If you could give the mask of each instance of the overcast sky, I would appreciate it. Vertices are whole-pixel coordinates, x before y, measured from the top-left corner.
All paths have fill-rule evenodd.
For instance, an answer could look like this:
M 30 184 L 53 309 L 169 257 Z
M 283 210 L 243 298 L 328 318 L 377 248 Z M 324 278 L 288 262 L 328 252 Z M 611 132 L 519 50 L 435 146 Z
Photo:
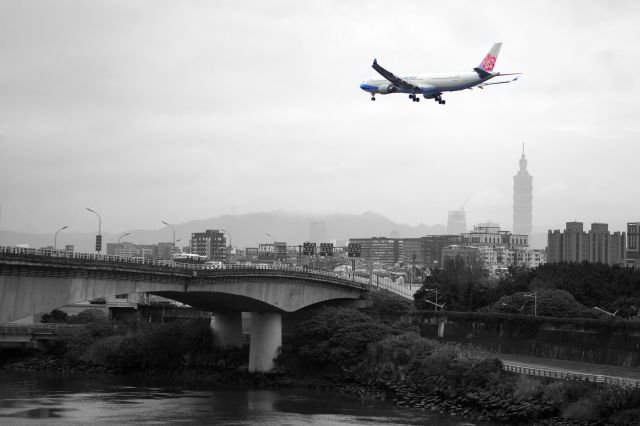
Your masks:
M 178 223 L 226 214 L 274 210 L 324 213 L 373 211 L 408 225 L 446 223 L 447 211 L 466 205 L 469 225 L 490 219 L 512 229 L 512 184 L 524 140 L 534 187 L 534 231 L 563 227 L 565 220 L 608 222 L 613 230 L 622 230 L 627 221 L 640 221 L 640 82 L 640 1 L 620 1 L 305 1 L 41 1 L 7 0 L 0 2 L 0 200 L 3 230 L 51 232 L 66 224 L 76 231 L 91 231 L 97 220 L 85 207 L 99 211 L 105 231 L 162 228 L 161 220 Z M 476 67 L 494 42 L 504 42 L 495 70 L 525 74 L 513 84 L 447 94 L 444 107 L 432 101 L 410 102 L 405 95 L 380 96 L 374 103 L 358 84 L 376 74 L 370 66 L 373 58 L 396 74 L 465 71 Z

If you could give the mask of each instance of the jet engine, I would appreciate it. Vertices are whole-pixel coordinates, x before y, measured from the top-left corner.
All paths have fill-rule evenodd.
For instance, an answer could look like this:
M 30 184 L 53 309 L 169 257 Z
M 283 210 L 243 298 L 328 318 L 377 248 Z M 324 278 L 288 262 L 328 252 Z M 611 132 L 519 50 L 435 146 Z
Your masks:
M 378 87 L 378 92 L 381 94 L 387 94 L 392 93 L 397 91 L 397 87 L 396 87 L 391 84 L 383 84 Z

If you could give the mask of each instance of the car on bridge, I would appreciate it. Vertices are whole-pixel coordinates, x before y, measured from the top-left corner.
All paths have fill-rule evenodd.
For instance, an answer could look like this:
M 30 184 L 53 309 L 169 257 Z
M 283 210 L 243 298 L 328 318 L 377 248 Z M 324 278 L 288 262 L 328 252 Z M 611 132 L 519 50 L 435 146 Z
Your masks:
M 203 264 L 202 268 L 205 269 L 225 269 L 225 265 L 223 262 L 219 261 L 208 261 Z

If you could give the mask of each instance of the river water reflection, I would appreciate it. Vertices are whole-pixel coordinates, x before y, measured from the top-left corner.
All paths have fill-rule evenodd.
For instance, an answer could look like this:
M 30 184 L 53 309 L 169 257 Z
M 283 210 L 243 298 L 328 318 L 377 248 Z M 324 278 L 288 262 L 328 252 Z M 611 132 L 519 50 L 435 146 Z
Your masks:
M 0 425 L 61 425 L 65 424 L 118 425 L 214 424 L 235 425 L 361 425 L 365 424 L 394 425 L 471 425 L 476 424 L 447 416 L 419 410 L 401 409 L 388 402 L 369 402 L 325 392 L 302 390 L 222 390 L 204 386 L 182 386 L 153 383 L 143 379 L 118 376 L 77 376 L 71 377 L 38 373 L 15 373 L 0 370 Z

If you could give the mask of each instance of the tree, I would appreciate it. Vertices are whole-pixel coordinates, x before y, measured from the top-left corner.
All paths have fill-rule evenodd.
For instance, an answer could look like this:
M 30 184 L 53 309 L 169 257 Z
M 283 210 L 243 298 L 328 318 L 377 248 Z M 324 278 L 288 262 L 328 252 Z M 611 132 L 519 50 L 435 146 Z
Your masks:
M 458 257 L 446 261 L 443 269 L 434 269 L 431 275 L 425 277 L 423 287 L 417 291 L 414 297 L 414 304 L 417 309 L 433 310 L 434 305 L 425 301 L 427 300 L 434 301 L 434 297 L 430 290 L 438 290 L 438 304 L 446 302 L 449 310 L 465 311 L 475 309 L 488 304 L 489 289 L 486 283 L 487 274 L 478 263 L 466 265 L 462 258 Z
M 399 331 L 389 326 L 376 321 L 370 316 L 355 309 L 347 308 L 325 307 L 317 312 L 309 319 L 298 325 L 291 339 L 291 348 L 293 353 L 297 355 L 300 361 L 318 371 L 339 371 L 350 368 L 359 362 L 365 354 L 367 345 Z
M 519 292 L 509 295 L 503 296 L 496 302 L 483 309 L 484 311 L 502 313 L 529 315 L 533 315 L 537 312 L 537 316 L 542 316 L 564 318 L 596 318 L 601 316 L 598 312 L 588 308 L 576 301 L 572 295 L 567 291 L 554 289 L 536 289 L 532 292 Z M 535 297 L 532 295 L 535 291 Z
M 57 309 L 53 309 L 50 313 L 43 314 L 40 321 L 42 323 L 64 323 L 67 321 L 68 315 L 66 312 Z
M 640 296 L 621 296 L 612 303 L 611 308 L 616 312 L 619 317 L 626 318 L 637 317 L 640 312 Z
M 106 314 L 100 309 L 93 308 L 91 309 L 87 309 L 80 312 L 73 317 L 69 318 L 68 322 L 75 324 L 86 324 L 96 322 L 104 322 L 108 321 Z

